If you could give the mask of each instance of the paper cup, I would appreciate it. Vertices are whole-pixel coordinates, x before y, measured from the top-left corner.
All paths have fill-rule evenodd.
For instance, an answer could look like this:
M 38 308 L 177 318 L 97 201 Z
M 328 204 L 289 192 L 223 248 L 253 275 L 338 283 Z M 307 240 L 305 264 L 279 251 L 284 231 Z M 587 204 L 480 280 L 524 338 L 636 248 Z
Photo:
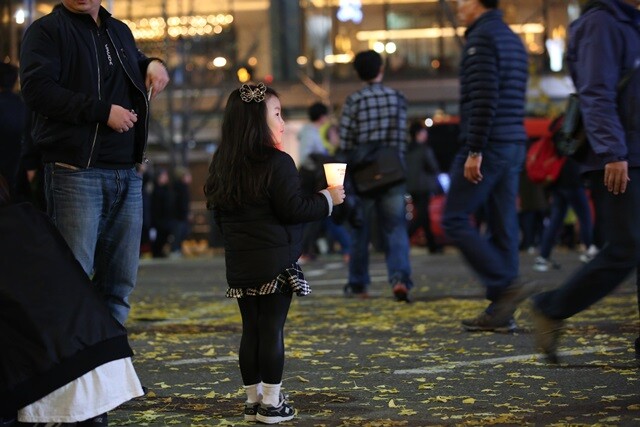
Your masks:
M 326 163 L 323 165 L 328 186 L 343 185 L 347 164 L 345 163 Z

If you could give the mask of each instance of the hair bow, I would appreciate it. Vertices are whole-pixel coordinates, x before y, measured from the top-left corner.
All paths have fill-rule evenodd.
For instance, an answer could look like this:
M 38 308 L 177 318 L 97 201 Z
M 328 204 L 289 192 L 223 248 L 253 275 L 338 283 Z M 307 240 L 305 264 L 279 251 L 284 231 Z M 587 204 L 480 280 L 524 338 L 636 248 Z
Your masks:
M 240 96 L 241 100 L 247 103 L 249 103 L 253 101 L 257 103 L 261 102 L 265 99 L 266 91 L 266 86 L 262 83 L 260 83 L 252 89 L 250 85 L 244 84 L 239 88 Z

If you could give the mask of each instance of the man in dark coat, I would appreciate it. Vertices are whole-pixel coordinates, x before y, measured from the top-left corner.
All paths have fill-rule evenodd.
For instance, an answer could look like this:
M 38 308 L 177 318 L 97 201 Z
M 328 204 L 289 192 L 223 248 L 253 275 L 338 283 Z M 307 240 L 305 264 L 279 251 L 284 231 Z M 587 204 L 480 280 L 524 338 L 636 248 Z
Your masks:
M 460 66 L 460 140 L 462 146 L 453 163 L 450 172 L 451 184 L 443 219 L 443 224 L 447 235 L 458 248 L 485 287 L 489 305 L 478 317 L 462 320 L 463 327 L 470 331 L 509 331 L 517 328 L 513 319 L 514 303 L 524 298 L 521 287 L 517 281 L 519 270 L 519 227 L 516 206 L 519 177 L 525 154 L 526 133 L 524 127 L 525 99 L 528 75 L 528 57 L 520 37 L 514 33 L 504 21 L 497 0 L 459 0 L 458 15 L 462 24 L 467 26 L 465 44 Z M 469 218 L 482 207 L 485 207 L 488 237 L 482 235 Z
M 559 337 L 565 320 L 582 311 L 613 291 L 640 265 L 640 116 L 638 112 L 638 100 L 640 96 L 640 20 L 639 0 L 601 0 L 588 3 L 581 17 L 570 26 L 568 58 L 572 78 L 579 96 L 581 112 L 589 145 L 589 153 L 583 167 L 591 184 L 591 195 L 597 214 L 596 221 L 603 230 L 604 245 L 594 258 L 566 280 L 558 289 L 537 295 L 534 299 L 534 323 L 536 331 L 536 345 L 552 362 L 556 362 Z M 640 359 L 640 336 L 635 343 L 636 356 Z M 623 90 L 617 88 L 624 78 L 629 78 Z

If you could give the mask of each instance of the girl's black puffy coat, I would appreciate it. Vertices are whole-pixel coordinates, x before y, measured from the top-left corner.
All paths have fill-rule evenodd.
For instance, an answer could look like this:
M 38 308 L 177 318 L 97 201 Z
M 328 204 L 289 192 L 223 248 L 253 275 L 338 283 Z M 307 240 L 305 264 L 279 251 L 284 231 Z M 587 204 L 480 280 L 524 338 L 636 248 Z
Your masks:
M 294 161 L 287 153 L 274 149 L 268 161 L 272 176 L 268 190 L 268 196 L 256 204 L 232 211 L 225 211 L 214 206 L 214 215 L 217 223 L 221 228 L 224 242 L 227 280 L 230 287 L 253 287 L 269 282 L 285 269 L 297 261 L 302 251 L 302 223 L 319 220 L 329 215 L 329 205 L 325 195 L 318 193 L 304 197 L 300 192 L 299 176 Z

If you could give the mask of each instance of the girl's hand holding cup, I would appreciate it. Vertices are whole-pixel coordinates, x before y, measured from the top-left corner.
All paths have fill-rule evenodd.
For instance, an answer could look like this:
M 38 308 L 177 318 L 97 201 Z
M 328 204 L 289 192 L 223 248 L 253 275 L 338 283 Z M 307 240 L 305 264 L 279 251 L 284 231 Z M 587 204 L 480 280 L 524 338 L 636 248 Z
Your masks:
M 333 205 L 337 205 L 342 204 L 345 198 L 345 193 L 344 186 L 342 185 L 334 185 L 336 186 L 331 186 L 327 187 L 327 192 L 328 190 L 330 194 L 332 199 Z

